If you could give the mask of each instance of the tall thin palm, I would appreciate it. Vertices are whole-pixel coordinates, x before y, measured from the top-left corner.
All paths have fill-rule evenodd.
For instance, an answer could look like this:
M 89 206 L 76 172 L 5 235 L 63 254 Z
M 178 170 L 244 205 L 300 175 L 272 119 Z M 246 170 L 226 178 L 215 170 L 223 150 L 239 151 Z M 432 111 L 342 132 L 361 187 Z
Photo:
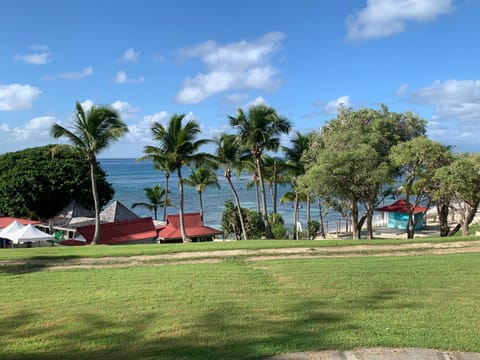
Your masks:
M 212 156 L 206 153 L 202 153 L 198 152 L 199 148 L 210 141 L 206 139 L 196 140 L 201 131 L 198 123 L 192 120 L 188 121 L 183 126 L 182 122 L 186 114 L 173 114 L 166 127 L 156 121 L 151 128 L 154 141 L 158 142 L 158 156 L 161 157 L 170 164 L 172 171 L 177 170 L 179 189 L 179 204 L 180 226 L 183 243 L 191 241 L 186 235 L 184 219 L 184 192 L 182 172 L 182 166 L 194 163 L 200 163 L 204 160 L 211 158 Z
M 232 169 L 241 168 L 242 158 L 243 152 L 236 135 L 222 134 L 216 141 L 217 146 L 216 153 L 216 158 L 218 162 L 224 166 L 224 176 L 228 183 L 232 191 L 235 201 L 242 230 L 242 235 L 244 240 L 247 240 L 246 232 L 238 194 L 231 179 L 232 175 Z
M 235 128 L 243 144 L 248 147 L 256 163 L 260 183 L 263 206 L 263 217 L 265 225 L 266 238 L 273 238 L 273 236 L 268 218 L 264 180 L 262 170 L 261 158 L 264 151 L 277 151 L 280 144 L 280 136 L 289 132 L 291 128 L 291 124 L 287 119 L 280 117 L 274 109 L 265 105 L 256 105 L 249 109 L 247 114 L 241 109 L 239 109 L 236 117 L 229 116 L 231 125 Z
M 285 153 L 287 170 L 291 178 L 291 182 L 294 188 L 295 194 L 296 194 L 294 208 L 295 209 L 294 214 L 295 221 L 299 221 L 296 217 L 298 216 L 298 208 L 299 190 L 297 184 L 297 178 L 305 173 L 305 165 L 302 159 L 303 154 L 307 149 L 309 145 L 309 137 L 298 132 L 295 135 L 291 140 L 291 147 L 282 146 L 282 151 Z M 310 214 L 310 205 L 309 196 L 307 196 L 307 200 L 308 214 Z M 296 227 L 294 227 L 295 237 L 296 239 L 298 236 Z M 310 217 L 306 222 L 310 223 Z M 307 227 L 307 233 L 308 231 L 308 225 Z
M 200 166 L 192 169 L 190 176 L 185 179 L 185 183 L 189 186 L 194 187 L 199 195 L 200 211 L 201 220 L 203 221 L 204 214 L 203 207 L 202 193 L 209 187 L 213 187 L 220 188 L 217 175 L 213 169 L 206 167 Z
M 174 167 L 173 164 L 173 159 L 166 154 L 163 153 L 163 150 L 158 147 L 152 146 L 144 146 L 144 156 L 138 158 L 137 161 L 148 160 L 152 160 L 154 169 L 159 170 L 164 172 L 165 180 L 165 188 L 166 194 L 164 198 L 163 215 L 163 221 L 167 220 L 166 219 L 166 213 L 169 200 L 169 193 L 170 195 L 169 187 L 169 183 L 170 173 Z
M 161 185 L 158 184 L 153 187 L 145 187 L 144 189 L 145 195 L 149 202 L 137 202 L 132 204 L 132 208 L 138 207 L 142 207 L 154 212 L 154 219 L 157 220 L 158 210 L 159 207 L 167 206 L 171 206 L 169 199 L 167 197 L 167 193 L 166 189 L 162 189 Z
M 55 138 L 63 137 L 69 140 L 73 149 L 81 154 L 89 162 L 95 213 L 95 231 L 91 245 L 101 242 L 100 225 L 100 207 L 95 175 L 95 166 L 97 154 L 106 148 L 113 142 L 117 140 L 128 131 L 126 124 L 122 121 L 118 113 L 110 107 L 94 106 L 87 113 L 78 101 L 76 105 L 74 124 L 70 130 L 58 124 L 54 124 L 50 130 L 51 136 Z

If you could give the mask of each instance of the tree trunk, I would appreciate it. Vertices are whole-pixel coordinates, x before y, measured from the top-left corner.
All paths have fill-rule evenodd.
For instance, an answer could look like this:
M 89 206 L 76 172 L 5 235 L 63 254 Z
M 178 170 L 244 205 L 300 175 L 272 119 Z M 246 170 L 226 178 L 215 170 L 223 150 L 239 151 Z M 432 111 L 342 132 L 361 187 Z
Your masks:
M 273 239 L 273 236 L 268 218 L 268 213 L 267 209 L 266 196 L 265 187 L 262 170 L 260 154 L 259 153 L 256 157 L 257 169 L 258 169 L 262 199 L 263 211 L 263 216 L 265 227 L 265 235 L 267 239 Z
M 320 197 L 318 197 L 319 218 L 320 222 L 320 234 L 323 239 L 327 238 L 326 237 L 323 218 L 323 213 L 321 201 Z
M 359 222 L 358 219 L 358 207 L 356 198 L 353 202 L 352 200 L 351 210 L 352 230 L 352 238 L 355 239 L 360 239 L 360 234 L 358 226 Z
M 311 217 L 310 200 L 310 194 L 307 194 L 307 230 L 307 239 L 309 240 L 311 239 L 310 228 Z
M 154 205 L 154 219 L 157 220 L 158 210 L 158 206 L 156 205 Z
M 200 212 L 200 216 L 202 224 L 203 224 L 204 218 L 203 206 L 202 193 L 201 191 L 198 192 L 199 196 Z
M 168 200 L 169 188 L 169 180 L 170 174 L 169 172 L 165 172 L 165 178 L 166 182 L 165 186 L 166 186 L 165 192 L 165 196 L 163 212 L 163 221 L 166 221 L 166 216 Z
M 299 193 L 295 192 L 294 209 L 294 239 L 297 240 L 299 239 L 298 228 L 298 219 L 299 221 L 298 212 L 298 194 Z
M 278 180 L 277 167 L 277 163 L 275 160 L 274 165 L 274 182 L 273 201 L 273 213 L 276 214 L 277 214 L 277 203 L 278 185 Z
M 247 237 L 244 222 L 243 216 L 241 210 L 240 202 L 238 196 L 238 194 L 231 180 L 231 177 L 230 168 L 226 168 L 224 175 L 228 182 L 232 190 L 237 208 L 238 213 L 241 225 L 243 238 L 245 240 L 247 240 Z
M 371 202 L 369 202 L 367 212 L 367 220 L 366 218 L 367 224 L 367 239 L 372 239 L 374 238 L 373 233 L 373 222 L 374 204 Z
M 94 156 L 89 160 L 91 179 L 92 189 L 92 193 L 94 202 L 95 214 L 95 229 L 92 241 L 91 241 L 90 245 L 95 245 L 101 243 L 101 236 L 100 213 L 100 207 L 98 194 L 96 181 L 95 170 L 95 158 Z
M 180 165 L 177 169 L 178 176 L 179 192 L 179 213 L 180 227 L 182 239 L 183 243 L 191 242 L 191 239 L 187 237 L 185 226 L 184 217 L 184 194 L 183 181 L 181 171 L 181 167 Z
M 469 234 L 469 226 L 473 220 L 476 214 L 478 208 L 478 204 L 475 205 L 477 206 L 470 206 L 469 204 L 467 212 L 466 217 L 462 225 L 462 235 L 464 236 L 468 236 Z
M 255 184 L 256 198 L 257 212 L 260 213 L 261 213 L 260 204 L 260 198 L 259 191 L 258 180 L 255 178 L 254 182 Z
M 439 220 L 440 228 L 440 235 L 441 237 L 445 237 L 449 235 L 450 229 L 449 224 L 448 226 L 449 205 L 445 203 L 440 203 L 442 204 L 437 204 L 437 212 Z

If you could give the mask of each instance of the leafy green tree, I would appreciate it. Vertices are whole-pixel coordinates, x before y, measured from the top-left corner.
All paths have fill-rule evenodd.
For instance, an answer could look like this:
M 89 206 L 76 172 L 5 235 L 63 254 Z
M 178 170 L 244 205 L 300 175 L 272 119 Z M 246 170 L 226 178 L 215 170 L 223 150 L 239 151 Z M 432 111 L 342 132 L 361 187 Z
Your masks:
M 182 176 L 182 166 L 194 163 L 200 163 L 212 158 L 210 154 L 199 152 L 199 148 L 211 141 L 206 139 L 196 139 L 201 131 L 198 123 L 192 120 L 188 121 L 183 125 L 185 114 L 173 114 L 166 127 L 157 122 L 153 123 L 151 129 L 153 138 L 159 145 L 157 148 L 155 155 L 158 162 L 167 164 L 171 167 L 170 171 L 177 171 L 179 190 L 179 211 L 181 235 L 183 243 L 192 241 L 186 235 L 184 219 L 184 180 Z
M 77 154 L 65 150 L 65 146 L 48 145 L 43 147 L 30 148 L 0 155 L 0 211 L 10 216 L 25 217 L 34 217 L 40 219 L 46 219 L 53 216 L 75 199 L 87 208 L 94 209 L 89 164 Z M 105 206 L 112 198 L 115 190 L 106 180 L 106 175 L 98 162 L 95 162 L 95 169 L 100 206 Z
M 160 184 L 158 184 L 152 187 L 145 187 L 144 189 L 145 195 L 149 202 L 137 202 L 132 204 L 132 208 L 138 207 L 142 207 L 146 209 L 154 212 L 154 219 L 157 220 L 158 211 L 158 207 L 171 206 L 170 200 L 168 198 L 166 189 L 163 189 Z
M 411 204 L 408 213 L 407 235 L 409 239 L 413 238 L 415 230 L 414 215 L 413 217 L 415 207 L 421 203 L 428 200 L 429 191 L 431 188 L 434 175 L 436 170 L 450 163 L 451 155 L 449 147 L 423 137 L 418 137 L 406 142 L 399 143 L 391 149 L 390 158 L 394 166 L 400 169 L 403 180 L 401 191 L 405 196 L 406 201 Z
M 241 239 L 242 234 L 241 233 L 240 219 L 237 210 L 232 201 L 228 200 L 225 203 L 225 208 L 222 214 L 222 229 L 225 236 L 233 235 L 237 240 Z M 260 239 L 264 234 L 265 229 L 264 226 L 263 217 L 261 213 L 245 208 L 241 208 L 241 212 L 244 219 L 245 226 L 248 239 Z
M 236 190 L 231 179 L 232 175 L 232 169 L 239 169 L 241 172 L 242 165 L 242 161 L 245 156 L 244 152 L 237 137 L 235 135 L 223 134 L 215 140 L 217 146 L 215 155 L 218 162 L 224 166 L 224 176 L 228 183 L 232 191 L 237 209 L 239 221 L 240 222 L 242 235 L 244 240 L 247 240 L 247 236 L 244 223 L 244 219 L 241 210 L 240 201 Z
M 93 106 L 87 113 L 78 101 L 76 104 L 75 119 L 72 128 L 68 129 L 58 124 L 54 124 L 51 129 L 51 136 L 54 138 L 65 138 L 71 143 L 72 149 L 80 154 L 88 163 L 90 167 L 90 171 L 93 197 L 95 210 L 95 230 L 91 245 L 97 244 L 101 241 L 100 226 L 100 212 L 101 208 L 98 194 L 95 170 L 96 158 L 99 153 L 128 132 L 128 128 L 115 110 L 109 107 L 99 106 L 100 107 Z
M 390 192 L 389 188 L 398 174 L 396 167 L 391 164 L 389 154 L 393 146 L 417 136 L 422 136 L 425 132 L 425 121 L 414 114 L 408 113 L 401 114 L 389 112 L 387 107 L 382 105 L 380 110 L 368 109 L 353 110 L 349 109 L 340 109 L 338 116 L 324 125 L 320 132 L 313 133 L 310 138 L 310 145 L 308 150 L 304 155 L 304 159 L 307 165 L 307 170 L 300 183 L 316 195 L 322 197 L 328 205 L 343 215 L 351 219 L 353 238 L 359 238 L 363 222 L 367 219 L 367 233 L 369 238 L 373 237 L 372 221 L 374 209 L 382 199 Z M 361 217 L 359 203 L 365 207 L 365 214 Z
M 480 202 L 480 154 L 476 153 L 465 153 L 456 155 L 451 164 L 438 169 L 433 177 L 433 182 L 440 185 L 434 189 L 432 196 L 434 201 L 445 206 L 447 210 L 440 219 L 442 232 L 441 235 L 454 235 L 461 227 L 463 236 L 468 235 L 469 227 L 473 220 L 477 212 Z M 448 214 L 448 205 L 455 203 L 457 208 L 460 212 L 460 219 L 458 224 L 450 231 L 447 220 Z
M 271 239 L 273 236 L 268 218 L 266 199 L 265 187 L 262 169 L 262 163 L 261 158 L 264 151 L 277 151 L 280 145 L 280 136 L 283 134 L 288 134 L 291 128 L 290 122 L 286 119 L 278 115 L 276 111 L 272 108 L 264 105 L 257 105 L 251 107 L 246 114 L 242 109 L 238 110 L 236 117 L 230 116 L 230 123 L 236 130 L 242 142 L 250 151 L 255 160 L 260 183 L 263 207 L 263 215 L 266 237 Z
M 197 192 L 199 196 L 200 210 L 200 215 L 203 222 L 204 213 L 202 197 L 202 193 L 209 187 L 213 187 L 220 188 L 217 175 L 213 169 L 207 167 L 201 166 L 197 166 L 192 169 L 189 177 L 185 179 L 185 183 L 189 186 L 194 187 Z

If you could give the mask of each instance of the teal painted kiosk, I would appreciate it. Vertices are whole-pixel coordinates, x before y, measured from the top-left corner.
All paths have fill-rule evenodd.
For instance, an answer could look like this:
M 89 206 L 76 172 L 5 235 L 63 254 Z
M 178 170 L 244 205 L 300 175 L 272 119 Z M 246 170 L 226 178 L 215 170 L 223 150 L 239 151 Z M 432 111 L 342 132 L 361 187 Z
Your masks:
M 413 206 L 404 199 L 400 199 L 395 202 L 389 205 L 379 208 L 374 211 L 383 212 L 387 219 L 387 228 L 396 229 L 407 229 L 408 219 L 408 208 Z M 415 229 L 418 230 L 424 229 L 426 226 L 426 220 L 425 215 L 427 208 L 422 206 L 415 206 L 414 211 L 414 217 Z

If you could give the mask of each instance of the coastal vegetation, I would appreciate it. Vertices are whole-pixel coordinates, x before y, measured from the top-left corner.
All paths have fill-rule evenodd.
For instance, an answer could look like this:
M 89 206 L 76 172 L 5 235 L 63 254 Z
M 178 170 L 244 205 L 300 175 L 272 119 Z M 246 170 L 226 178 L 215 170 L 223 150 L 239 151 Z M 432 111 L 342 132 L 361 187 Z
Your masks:
M 132 204 L 132 208 L 142 207 L 154 212 L 154 219 L 157 220 L 158 218 L 158 209 L 167 206 L 172 206 L 166 190 L 162 188 L 160 184 L 158 184 L 152 187 L 145 187 L 144 192 L 148 202 L 136 202 Z
M 86 112 L 78 101 L 76 106 L 74 122 L 71 129 L 66 128 L 59 124 L 54 124 L 51 129 L 51 136 L 54 138 L 66 138 L 70 143 L 71 149 L 83 157 L 88 164 L 90 169 L 90 175 L 95 213 L 95 230 L 93 238 L 91 242 L 92 245 L 99 243 L 101 239 L 100 229 L 100 215 L 101 209 L 97 186 L 96 169 L 97 155 L 111 144 L 129 131 L 126 125 L 115 110 L 110 107 L 94 106 Z
M 367 256 L 343 257 L 258 259 L 250 260 L 243 255 L 224 255 L 215 263 L 207 261 L 185 264 L 145 262 L 134 266 L 109 266 L 83 269 L 67 268 L 68 260 L 90 259 L 101 256 L 114 261 L 114 256 L 129 256 L 142 253 L 174 255 L 180 248 L 176 245 L 141 245 L 137 246 L 109 246 L 70 248 L 39 248 L 1 252 L 0 259 L 20 257 L 30 261 L 30 265 L 1 263 L 0 272 L 0 292 L 9 296 L 0 315 L 0 358 L 16 359 L 151 358 L 174 359 L 250 359 L 291 352 L 324 349 L 352 349 L 358 347 L 416 347 L 480 352 L 480 340 L 477 334 L 480 315 L 474 311 L 480 297 L 478 286 L 480 275 L 477 253 L 404 256 Z M 413 244 L 411 240 L 339 241 L 260 241 L 187 244 L 181 247 L 183 258 L 191 251 L 249 249 L 284 248 L 295 245 L 322 247 L 327 243 L 340 247 L 349 244 L 369 244 L 376 248 L 388 243 Z M 43 268 L 38 260 L 51 260 Z M 434 242 L 445 242 L 447 238 L 434 238 Z
M 45 219 L 53 216 L 69 204 L 70 200 L 75 199 L 85 207 L 93 210 L 92 195 L 92 189 L 90 181 L 90 169 L 88 163 L 77 154 L 67 150 L 65 146 L 48 146 L 32 148 L 0 155 L 0 211 L 9 216 L 24 217 L 35 219 Z M 105 173 L 98 162 L 94 162 L 100 207 L 106 205 L 112 198 L 114 194 L 114 188 L 107 182 Z

